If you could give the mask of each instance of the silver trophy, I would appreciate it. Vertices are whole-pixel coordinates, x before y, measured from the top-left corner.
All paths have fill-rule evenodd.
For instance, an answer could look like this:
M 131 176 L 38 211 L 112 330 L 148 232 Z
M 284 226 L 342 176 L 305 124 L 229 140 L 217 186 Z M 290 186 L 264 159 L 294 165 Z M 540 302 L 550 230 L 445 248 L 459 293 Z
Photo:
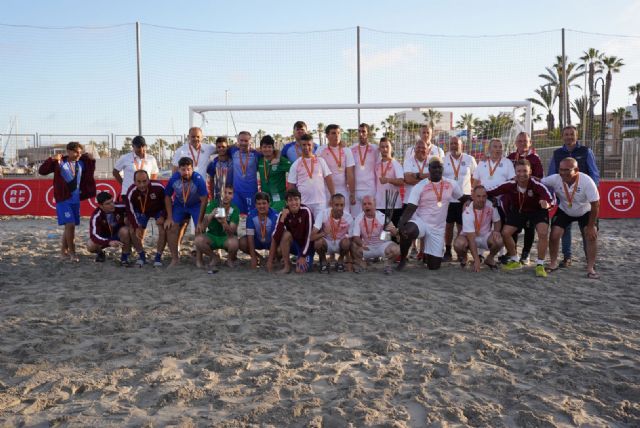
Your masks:
M 217 206 L 213 211 L 214 218 L 221 219 L 226 218 L 226 210 L 223 206 L 223 198 L 224 190 L 226 185 L 227 173 L 226 168 L 216 168 L 215 177 L 215 183 L 213 191 L 213 196 Z
M 399 195 L 399 191 L 387 189 L 385 192 L 385 200 L 384 225 L 383 229 L 380 234 L 380 240 L 385 241 L 389 241 L 393 238 L 391 232 L 387 231 L 387 226 L 391 223 L 395 210 L 395 206 Z

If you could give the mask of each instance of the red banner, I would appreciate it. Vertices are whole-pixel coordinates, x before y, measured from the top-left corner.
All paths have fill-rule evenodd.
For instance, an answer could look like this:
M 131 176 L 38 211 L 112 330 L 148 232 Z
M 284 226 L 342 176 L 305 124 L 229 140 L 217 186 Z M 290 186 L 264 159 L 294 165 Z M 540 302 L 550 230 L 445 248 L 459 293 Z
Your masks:
M 55 216 L 55 202 L 53 196 L 53 181 L 49 179 L 1 179 L 0 184 L 0 195 L 2 195 L 2 203 L 0 203 L 0 215 L 22 215 Z M 624 181 L 605 181 L 599 183 L 600 201 L 600 218 L 606 219 L 611 218 L 640 218 L 640 182 Z M 114 195 L 119 195 L 120 185 L 114 180 L 96 180 L 98 192 L 107 191 Z M 87 201 L 83 201 L 81 205 L 81 216 L 90 216 L 97 205 L 94 198 Z

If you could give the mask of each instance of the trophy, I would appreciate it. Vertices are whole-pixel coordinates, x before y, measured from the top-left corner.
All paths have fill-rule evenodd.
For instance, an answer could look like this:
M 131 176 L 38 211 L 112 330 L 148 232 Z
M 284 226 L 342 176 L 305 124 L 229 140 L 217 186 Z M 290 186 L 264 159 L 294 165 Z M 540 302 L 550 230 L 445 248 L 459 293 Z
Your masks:
M 223 195 L 226 184 L 227 174 L 226 168 L 216 168 L 215 177 L 215 185 L 213 191 L 213 196 L 217 206 L 213 211 L 214 217 L 218 219 L 222 219 L 226 217 L 227 213 L 223 205 Z
M 393 238 L 391 232 L 387 231 L 387 226 L 391 223 L 395 210 L 395 206 L 399 195 L 399 191 L 387 189 L 385 192 L 385 202 L 384 221 L 384 225 L 383 229 L 380 234 L 380 240 L 385 241 L 389 241 Z

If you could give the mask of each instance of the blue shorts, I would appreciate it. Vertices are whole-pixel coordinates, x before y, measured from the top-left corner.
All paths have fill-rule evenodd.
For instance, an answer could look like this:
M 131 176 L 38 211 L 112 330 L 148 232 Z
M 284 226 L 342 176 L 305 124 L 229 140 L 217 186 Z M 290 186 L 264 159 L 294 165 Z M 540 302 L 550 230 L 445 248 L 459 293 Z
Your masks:
M 255 235 L 254 237 L 254 246 L 256 250 L 269 250 L 271 245 L 271 240 L 270 240 L 267 242 L 263 242 L 259 239 L 256 239 Z
M 172 214 L 173 221 L 178 224 L 182 223 L 186 219 L 189 217 L 193 220 L 194 226 L 197 226 L 200 213 L 200 203 L 192 206 L 185 206 L 182 204 L 178 203 L 173 205 Z
M 72 202 L 69 200 L 60 202 L 56 202 L 56 210 L 58 221 L 58 225 L 72 224 L 79 225 L 80 223 L 80 202 Z
M 157 220 L 162 217 L 166 217 L 164 211 L 158 211 L 154 216 L 150 217 L 148 217 L 144 214 L 140 213 L 136 213 L 136 220 L 138 224 L 141 228 L 146 228 L 149 220 L 153 217 L 156 221 Z
M 235 192 L 233 197 L 232 202 L 238 207 L 240 214 L 248 214 L 249 211 L 255 208 L 255 193 L 249 193 Z
M 311 272 L 313 265 L 313 261 L 315 253 L 314 245 L 312 240 L 309 245 L 310 246 L 308 255 L 305 258 L 308 264 L 307 272 Z M 295 240 L 293 240 L 290 249 L 290 254 L 296 256 L 302 252 L 300 247 Z

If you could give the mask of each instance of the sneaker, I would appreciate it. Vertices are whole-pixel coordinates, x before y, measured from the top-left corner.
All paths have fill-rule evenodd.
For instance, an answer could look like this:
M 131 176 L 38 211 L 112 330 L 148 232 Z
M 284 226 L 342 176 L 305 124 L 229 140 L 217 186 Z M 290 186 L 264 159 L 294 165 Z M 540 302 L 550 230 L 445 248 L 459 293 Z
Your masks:
M 390 266 L 385 266 L 383 271 L 385 275 L 391 275 L 393 272 L 393 268 Z
M 509 256 L 505 254 L 506 255 L 500 256 L 499 255 L 498 260 L 501 264 L 505 265 L 509 263 L 510 262 L 510 258 Z
M 104 251 L 99 251 L 96 256 L 95 261 L 96 262 L 105 262 L 106 258 L 106 255 Z
M 128 260 L 120 260 L 119 265 L 122 267 L 129 267 L 131 266 L 131 262 Z
M 523 266 L 521 265 L 519 261 L 510 260 L 510 261 L 503 265 L 502 268 L 503 271 L 510 271 L 522 269 Z
M 141 268 L 146 264 L 144 260 L 140 259 L 139 258 L 136 262 L 136 266 L 140 267 Z
M 522 255 L 519 261 L 523 266 L 528 266 L 530 263 L 530 257 L 528 256 Z
M 345 272 L 345 267 L 343 263 L 337 263 L 335 267 L 336 272 Z
M 547 277 L 547 273 L 543 265 L 537 265 L 535 269 L 535 273 L 536 277 Z
M 321 267 L 320 268 L 319 272 L 325 274 L 329 274 L 329 265 L 327 264 L 323 264 L 319 266 Z
M 161 261 L 156 260 L 155 262 L 154 260 L 153 267 L 162 267 L 163 265 Z

